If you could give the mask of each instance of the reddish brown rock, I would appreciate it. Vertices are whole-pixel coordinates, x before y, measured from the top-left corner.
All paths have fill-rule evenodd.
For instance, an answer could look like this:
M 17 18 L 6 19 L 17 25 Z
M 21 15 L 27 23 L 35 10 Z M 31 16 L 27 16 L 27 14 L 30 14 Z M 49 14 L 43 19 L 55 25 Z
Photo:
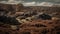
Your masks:
M 8 15 L 10 17 L 13 16 L 14 17 L 18 16 L 18 17 L 22 17 L 20 16 L 22 12 L 22 14 L 24 14 L 31 11 L 34 11 L 38 13 L 44 12 L 43 13 L 46 13 L 50 15 L 52 15 L 51 19 L 48 20 L 43 20 L 43 19 L 41 20 L 41 19 L 35 19 L 30 21 L 28 20 L 26 21 L 25 16 L 24 15 L 22 15 L 24 19 L 21 20 L 25 21 L 24 23 L 22 23 L 21 25 L 11 25 L 11 24 L 9 25 L 9 24 L 0 24 L 0 34 L 60 34 L 60 18 L 55 18 L 55 17 L 60 17 L 60 7 L 42 7 L 42 6 L 39 6 L 39 7 L 35 6 L 34 7 L 24 7 L 23 5 L 17 4 L 17 5 L 16 4 L 0 4 L 0 12 L 2 12 L 5 15 L 6 13 L 5 12 L 8 12 Z M 31 15 L 30 17 L 32 16 L 31 14 L 28 13 L 27 15 L 29 14 L 29 15 Z M 26 17 L 27 19 L 30 16 Z M 12 20 L 12 23 L 14 20 Z M 16 12 L 19 11 L 19 12 Z M 38 14 L 35 14 L 38 15 Z M 53 16 L 54 16 L 54 19 Z M 11 21 L 11 19 L 10 20 Z M 9 23 L 11 23 L 9 22 Z M 4 12 L 4 13 L 3 12 Z M 11 13 L 10 13 L 11 12 Z M 9 13 L 10 13 L 10 14 Z M 33 16 L 34 16 L 34 15 Z M 30 18 L 29 19 L 30 19 Z M 4 20 L 5 21 L 5 20 Z M 15 23 L 14 24 L 15 24 Z

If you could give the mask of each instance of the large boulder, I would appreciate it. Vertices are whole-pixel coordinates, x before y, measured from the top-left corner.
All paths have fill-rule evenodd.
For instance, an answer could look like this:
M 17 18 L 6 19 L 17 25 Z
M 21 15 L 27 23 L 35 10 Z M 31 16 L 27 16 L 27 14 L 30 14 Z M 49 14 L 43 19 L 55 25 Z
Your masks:
M 0 16 L 0 23 L 7 24 L 13 25 L 17 25 L 22 24 L 18 22 L 18 19 L 17 21 L 15 17 L 10 17 L 4 16 Z
M 47 20 L 51 20 L 52 18 L 53 17 L 47 14 L 44 13 L 37 16 L 38 19 Z

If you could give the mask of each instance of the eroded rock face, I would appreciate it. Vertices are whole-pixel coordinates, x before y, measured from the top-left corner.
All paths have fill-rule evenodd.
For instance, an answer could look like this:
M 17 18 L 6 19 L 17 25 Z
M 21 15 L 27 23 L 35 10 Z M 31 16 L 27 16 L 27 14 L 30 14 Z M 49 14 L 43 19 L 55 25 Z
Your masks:
M 1 15 L 0 15 L 0 23 L 4 23 L 5 24 L 0 27 L 0 29 L 1 31 L 0 31 L 0 34 L 2 32 L 2 34 L 5 34 L 6 33 L 6 34 L 59 34 L 60 33 L 60 27 L 59 26 L 60 26 L 60 21 L 59 18 L 54 18 L 52 17 L 53 15 L 52 15 L 54 13 L 55 16 L 59 15 L 60 7 L 28 7 L 32 9 L 28 9 L 29 8 L 25 9 L 26 7 L 24 7 L 19 4 L 16 5 L 16 4 L 0 4 L 0 13 L 1 13 Z M 54 12 L 56 12 L 57 11 L 58 12 L 57 15 L 55 15 L 55 13 Z M 41 14 L 39 15 L 39 13 L 43 12 L 43 14 Z M 22 14 L 19 13 L 20 11 L 21 10 Z M 50 13 L 52 16 L 49 15 Z M 5 14 L 8 14 L 8 15 L 5 15 Z M 21 8 L 23 7 L 24 9 Z M 26 11 L 25 13 L 24 11 Z M 46 13 L 45 15 L 44 13 Z M 37 17 L 36 15 L 38 15 Z M 36 20 L 35 18 L 37 18 Z M 4 13 L 2 14 L 2 13 Z M 11 13 L 9 14 L 9 13 Z M 12 14 L 10 15 L 10 14 Z M 12 16 L 14 16 L 12 17 Z M 20 22 L 22 22 L 20 23 Z M 6 25 L 6 24 L 8 24 Z M 22 9 L 22 10 L 21 9 Z M 56 10 L 55 9 L 56 9 Z M 52 14 L 51 13 L 52 13 Z M 20 19 L 20 20 L 19 19 Z M 7 26 L 8 25 L 8 26 Z M 18 25 L 18 26 L 17 26 Z
M 6 15 L 10 12 L 12 13 L 10 14 L 15 14 L 15 12 L 20 11 L 22 9 L 23 5 L 21 4 L 4 4 L 0 3 L 0 13 L 1 11 L 3 15 Z M 4 14 L 4 13 L 5 13 L 6 14 Z
M 0 9 L 10 11 L 16 11 L 17 9 L 17 11 L 24 6 L 21 4 L 4 4 L 0 3 Z

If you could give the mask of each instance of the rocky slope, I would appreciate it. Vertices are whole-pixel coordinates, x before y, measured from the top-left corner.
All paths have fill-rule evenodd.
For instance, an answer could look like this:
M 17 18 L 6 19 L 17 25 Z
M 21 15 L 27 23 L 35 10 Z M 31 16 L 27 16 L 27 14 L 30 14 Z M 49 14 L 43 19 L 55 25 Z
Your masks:
M 56 6 L 49 7 L 39 6 L 32 6 L 26 7 L 21 4 L 4 4 L 0 3 L 0 34 L 60 34 L 60 7 Z

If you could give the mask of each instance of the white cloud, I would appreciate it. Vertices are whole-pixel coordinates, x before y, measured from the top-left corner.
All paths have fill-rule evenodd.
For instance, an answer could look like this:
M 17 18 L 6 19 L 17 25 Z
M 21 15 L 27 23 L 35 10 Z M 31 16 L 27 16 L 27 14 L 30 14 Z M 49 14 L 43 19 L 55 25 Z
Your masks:
M 21 3 L 25 6 L 53 6 L 55 4 L 48 2 L 37 2 L 33 1 L 31 2 L 27 2 L 20 0 L 9 0 L 7 1 L 1 1 L 0 3 L 12 4 L 16 4 Z M 56 5 L 58 5 L 57 3 Z M 47 1 L 48 0 L 46 0 L 46 1 Z M 54 0 L 52 0 L 52 1 L 53 1 Z M 58 0 L 58 1 L 59 1 L 60 0 Z M 57 2 L 57 1 L 56 0 L 56 2 Z

